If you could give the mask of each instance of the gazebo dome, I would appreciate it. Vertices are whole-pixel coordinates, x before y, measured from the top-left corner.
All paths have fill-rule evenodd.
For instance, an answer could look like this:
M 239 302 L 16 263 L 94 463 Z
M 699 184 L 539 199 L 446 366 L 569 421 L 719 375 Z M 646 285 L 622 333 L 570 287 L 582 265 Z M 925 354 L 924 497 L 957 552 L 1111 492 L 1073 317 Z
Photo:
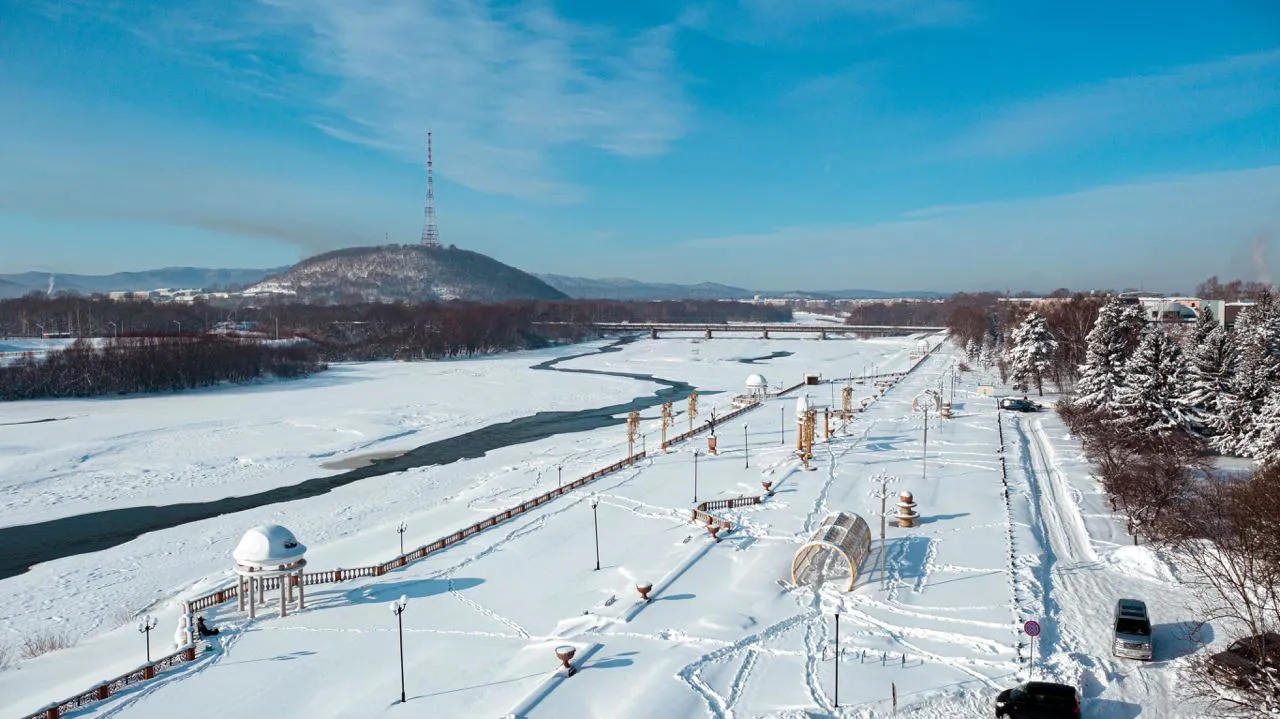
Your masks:
M 267 524 L 254 527 L 246 532 L 233 552 L 233 557 L 239 565 L 267 569 L 271 569 L 295 563 L 304 556 L 306 549 L 287 528 L 276 524 Z
M 746 380 L 746 386 L 750 389 L 757 389 L 767 387 L 767 381 L 765 377 L 759 374 L 751 374 Z
M 809 409 L 813 406 L 807 393 L 797 398 L 796 411 L 796 418 L 801 419 L 805 417 Z

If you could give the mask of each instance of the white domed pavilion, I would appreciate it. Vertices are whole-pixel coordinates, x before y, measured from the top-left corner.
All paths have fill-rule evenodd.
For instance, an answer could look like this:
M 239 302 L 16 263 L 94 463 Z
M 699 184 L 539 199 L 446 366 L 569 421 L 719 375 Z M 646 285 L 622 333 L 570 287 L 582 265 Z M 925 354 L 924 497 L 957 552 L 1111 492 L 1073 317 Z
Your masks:
M 239 609 L 244 612 L 247 599 L 249 617 L 256 617 L 256 603 L 265 604 L 265 589 L 280 586 L 280 617 L 286 616 L 288 604 L 292 603 L 293 586 L 298 590 L 297 609 L 304 609 L 302 574 L 306 564 L 305 556 L 306 548 L 288 528 L 275 524 L 264 524 L 252 528 L 245 533 L 232 554 L 236 563 L 235 571 L 238 576 Z
M 755 397 L 763 399 L 767 394 L 768 386 L 766 378 L 760 374 L 752 374 L 746 379 L 747 395 L 751 397 Z

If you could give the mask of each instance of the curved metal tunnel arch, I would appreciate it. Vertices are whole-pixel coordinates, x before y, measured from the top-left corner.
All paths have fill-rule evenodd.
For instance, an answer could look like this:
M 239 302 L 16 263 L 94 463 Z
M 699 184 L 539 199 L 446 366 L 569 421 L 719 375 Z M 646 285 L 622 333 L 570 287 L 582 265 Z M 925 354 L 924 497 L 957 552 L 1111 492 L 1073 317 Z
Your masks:
M 828 515 L 809 539 L 797 551 L 793 558 L 791 570 L 793 583 L 799 585 L 806 575 L 816 570 L 815 560 L 826 563 L 825 557 L 832 551 L 844 558 L 849 568 L 849 580 L 846 592 L 854 588 L 862 563 L 870 553 L 871 535 L 869 526 L 860 516 L 847 512 L 838 511 Z

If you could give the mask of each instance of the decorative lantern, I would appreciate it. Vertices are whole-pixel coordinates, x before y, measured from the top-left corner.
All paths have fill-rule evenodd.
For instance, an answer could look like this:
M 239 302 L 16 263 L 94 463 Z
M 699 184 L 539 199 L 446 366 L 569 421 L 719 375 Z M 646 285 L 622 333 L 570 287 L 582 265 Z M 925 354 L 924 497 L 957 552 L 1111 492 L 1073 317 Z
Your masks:
M 904 491 L 899 495 L 898 510 L 896 516 L 899 527 L 908 528 L 915 527 L 920 515 L 915 510 L 916 504 L 914 501 L 912 493 L 908 491 Z

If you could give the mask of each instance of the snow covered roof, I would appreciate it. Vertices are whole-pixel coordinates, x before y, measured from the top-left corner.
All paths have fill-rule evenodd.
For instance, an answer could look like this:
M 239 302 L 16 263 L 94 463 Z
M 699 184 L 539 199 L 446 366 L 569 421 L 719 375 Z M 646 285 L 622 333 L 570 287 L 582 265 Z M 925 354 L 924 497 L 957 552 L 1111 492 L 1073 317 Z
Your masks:
M 766 378 L 762 375 L 758 374 L 751 374 L 746 380 L 746 384 L 748 388 L 758 388 L 767 386 Z
M 271 568 L 292 563 L 303 557 L 307 548 L 299 542 L 291 531 L 279 524 L 264 524 L 252 528 L 245 533 L 233 552 L 233 558 L 241 565 L 265 568 Z

